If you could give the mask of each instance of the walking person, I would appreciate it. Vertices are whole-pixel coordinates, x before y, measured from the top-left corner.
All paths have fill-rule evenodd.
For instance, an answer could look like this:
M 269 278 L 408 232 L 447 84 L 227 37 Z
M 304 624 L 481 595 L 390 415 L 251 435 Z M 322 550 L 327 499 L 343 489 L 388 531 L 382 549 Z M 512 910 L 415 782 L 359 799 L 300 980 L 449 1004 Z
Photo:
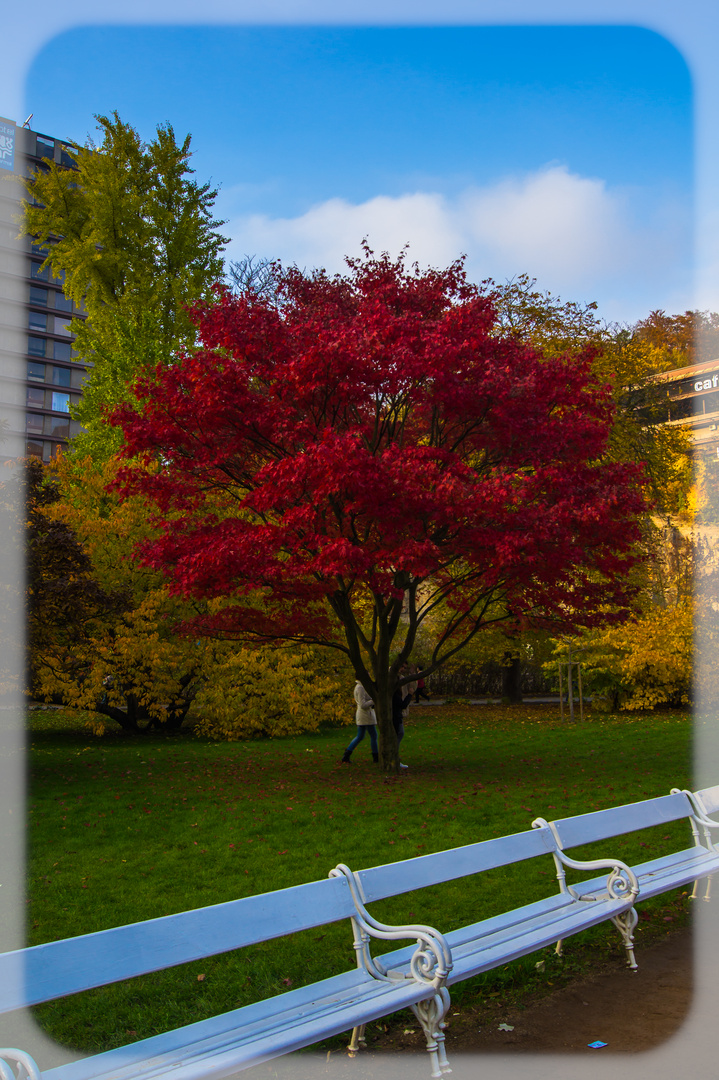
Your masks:
M 393 693 L 392 702 L 392 719 L 397 739 L 398 745 L 400 744 L 404 734 L 404 721 L 405 711 L 409 706 L 414 691 L 412 689 L 404 695 L 402 687 L 398 686 Z M 408 766 L 400 762 L 400 767 L 405 770 Z M 410 690 L 408 685 L 404 689 Z
M 342 759 L 342 763 L 351 763 L 351 753 L 364 738 L 367 731 L 369 734 L 373 761 L 377 763 L 379 758 L 376 716 L 372 699 L 358 679 L 354 689 L 354 698 L 356 703 L 355 720 L 357 727 L 357 733 L 344 752 Z

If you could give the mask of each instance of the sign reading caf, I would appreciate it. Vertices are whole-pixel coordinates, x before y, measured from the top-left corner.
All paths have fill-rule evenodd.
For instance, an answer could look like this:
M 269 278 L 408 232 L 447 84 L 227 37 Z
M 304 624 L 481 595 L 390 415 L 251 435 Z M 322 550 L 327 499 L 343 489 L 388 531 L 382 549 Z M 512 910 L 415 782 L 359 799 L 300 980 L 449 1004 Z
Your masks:
M 719 373 L 713 375 L 712 378 L 700 379 L 694 383 L 694 390 L 697 391 L 708 390 L 715 388 L 719 385 Z

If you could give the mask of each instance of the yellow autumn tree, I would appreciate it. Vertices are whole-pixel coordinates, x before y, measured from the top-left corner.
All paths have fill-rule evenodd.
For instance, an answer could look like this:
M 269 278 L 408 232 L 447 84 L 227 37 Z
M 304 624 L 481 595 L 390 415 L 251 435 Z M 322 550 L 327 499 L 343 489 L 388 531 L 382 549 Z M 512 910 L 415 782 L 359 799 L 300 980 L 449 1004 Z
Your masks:
M 692 534 L 670 525 L 662 528 L 647 522 L 644 557 L 638 575 L 638 591 L 635 611 L 624 623 L 576 635 L 571 641 L 555 639 L 556 659 L 567 659 L 567 646 L 571 643 L 572 659 L 582 664 L 585 688 L 597 696 L 606 698 L 614 708 L 630 710 L 651 709 L 660 704 L 682 705 L 689 702 L 692 688 L 694 619 L 693 578 L 706 557 L 701 544 Z
M 49 469 L 48 482 L 56 487 L 58 495 L 41 509 L 48 530 L 60 523 L 86 558 L 85 572 L 99 600 L 85 609 L 81 627 L 75 624 L 69 634 L 66 619 L 46 626 L 32 659 L 35 694 L 90 713 L 89 726 L 100 735 L 110 722 L 133 734 L 147 727 L 178 729 L 192 707 L 198 733 L 225 740 L 257 735 L 280 735 L 319 728 L 320 723 L 341 721 L 344 712 L 350 722 L 352 681 L 344 671 L 322 670 L 310 649 L 279 650 L 264 646 L 240 650 L 234 643 L 193 638 L 181 633 L 182 622 L 197 611 L 193 604 L 172 596 L 163 578 L 131 557 L 136 542 L 149 533 L 146 506 L 137 498 L 120 501 L 107 491 L 117 469 L 114 458 L 100 464 L 62 456 Z
M 231 741 L 250 736 L 282 736 L 304 731 L 318 731 L 323 724 L 335 725 L 354 721 L 353 684 L 351 672 L 322 668 L 326 659 L 310 649 L 298 647 L 285 649 L 265 647 L 244 648 L 228 651 L 226 643 L 211 642 L 207 646 L 212 655 L 213 679 L 205 681 L 195 700 L 196 731 L 211 738 Z

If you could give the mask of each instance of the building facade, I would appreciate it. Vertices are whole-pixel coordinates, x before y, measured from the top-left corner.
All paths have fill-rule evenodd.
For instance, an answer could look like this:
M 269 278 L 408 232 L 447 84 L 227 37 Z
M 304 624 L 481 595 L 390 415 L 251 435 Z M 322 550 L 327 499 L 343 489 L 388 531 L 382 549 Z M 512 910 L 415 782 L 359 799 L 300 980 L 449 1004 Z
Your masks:
M 676 369 L 653 376 L 650 382 L 652 393 L 652 401 L 643 406 L 640 412 L 651 422 L 690 428 L 696 453 L 704 455 L 719 456 L 719 358 L 711 361 Z
M 26 195 L 21 179 L 51 160 L 62 166 L 73 167 L 67 143 L 0 118 L 0 362 L 2 366 L 2 425 L 0 457 L 35 456 L 47 462 L 79 431 L 79 424 L 70 417 L 71 406 L 78 401 L 88 368 L 74 360 L 71 319 L 84 317 L 83 311 L 63 294 L 63 279 L 41 267 L 49 249 L 21 236 L 21 200 Z

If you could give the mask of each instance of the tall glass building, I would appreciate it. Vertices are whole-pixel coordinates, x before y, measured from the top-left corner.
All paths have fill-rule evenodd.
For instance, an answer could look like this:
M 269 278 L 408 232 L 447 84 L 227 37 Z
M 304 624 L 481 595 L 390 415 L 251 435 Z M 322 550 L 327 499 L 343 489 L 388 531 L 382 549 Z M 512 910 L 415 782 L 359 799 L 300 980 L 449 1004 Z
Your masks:
M 51 161 L 72 168 L 67 142 L 16 125 L 14 121 L 0 118 L 0 372 L 2 384 L 0 388 L 0 459 L 31 455 L 48 462 L 80 427 L 70 416 L 71 405 L 78 400 L 87 374 L 86 366 L 74 361 L 71 319 L 84 317 L 84 312 L 63 295 L 63 280 L 41 266 L 49 249 L 33 242 L 31 238 L 21 236 L 21 199 L 26 195 L 21 178 Z

